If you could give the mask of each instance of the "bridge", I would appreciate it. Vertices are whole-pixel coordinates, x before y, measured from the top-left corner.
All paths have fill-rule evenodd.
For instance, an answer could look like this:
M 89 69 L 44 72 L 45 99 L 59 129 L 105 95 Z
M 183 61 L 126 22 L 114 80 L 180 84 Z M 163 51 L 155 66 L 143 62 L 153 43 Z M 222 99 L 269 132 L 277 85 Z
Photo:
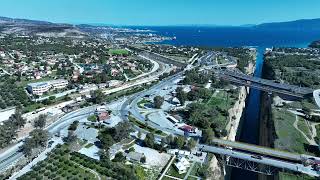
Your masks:
M 292 85 L 281 83 L 277 83 L 271 80 L 268 80 L 256 77 L 233 71 L 227 70 L 218 70 L 216 74 L 217 74 L 217 76 L 228 81 L 238 84 L 257 89 L 268 92 L 271 92 L 279 94 L 291 96 L 292 97 L 303 98 L 307 96 L 312 95 L 314 89 Z
M 198 146 L 202 151 L 209 152 L 220 155 L 219 161 L 227 166 L 239 168 L 263 174 L 268 175 L 272 175 L 276 172 L 280 170 L 288 170 L 309 175 L 311 176 L 318 177 L 320 176 L 320 172 L 313 168 L 312 164 L 308 165 L 304 165 L 307 159 L 315 159 L 319 160 L 319 158 L 306 155 L 302 155 L 283 151 L 244 143 L 230 141 L 219 139 L 214 139 L 212 143 L 216 144 L 211 146 L 199 144 Z

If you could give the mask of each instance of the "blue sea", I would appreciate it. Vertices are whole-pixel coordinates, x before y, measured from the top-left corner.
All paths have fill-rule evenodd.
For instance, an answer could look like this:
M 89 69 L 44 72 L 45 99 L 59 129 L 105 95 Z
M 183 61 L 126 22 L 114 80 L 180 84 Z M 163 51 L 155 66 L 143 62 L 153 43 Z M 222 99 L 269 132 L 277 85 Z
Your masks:
M 161 42 L 165 44 L 179 45 L 202 46 L 225 46 L 229 47 L 242 46 L 256 46 L 261 47 L 284 46 L 305 47 L 312 41 L 320 39 L 320 31 L 304 30 L 306 31 L 296 30 L 272 30 L 260 29 L 249 27 L 200 27 L 192 26 L 188 27 L 176 26 L 164 26 L 160 27 L 134 27 L 138 28 L 154 30 L 158 34 L 171 37 L 176 37 L 176 40 L 171 41 L 167 41 Z

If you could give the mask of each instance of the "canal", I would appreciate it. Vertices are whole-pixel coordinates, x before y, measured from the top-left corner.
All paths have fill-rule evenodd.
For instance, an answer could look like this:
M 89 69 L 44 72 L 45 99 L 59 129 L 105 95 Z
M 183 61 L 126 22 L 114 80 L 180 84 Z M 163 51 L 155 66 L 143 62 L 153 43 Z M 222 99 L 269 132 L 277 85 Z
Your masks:
M 259 90 L 254 89 L 250 89 L 249 96 L 248 96 L 246 104 L 246 108 L 243 115 L 244 116 L 242 124 L 242 128 L 239 136 L 238 137 L 237 141 L 243 142 L 251 144 L 258 144 L 259 142 L 259 138 L 260 106 L 260 99 L 261 91 Z M 258 177 L 257 173 L 252 172 L 243 170 L 243 169 L 234 168 L 232 169 L 231 178 L 233 180 L 245 179 L 248 180 L 254 180 L 258 179 Z M 266 47 L 258 47 L 257 49 L 256 68 L 254 74 L 255 77 L 261 77 L 262 73 L 263 63 L 263 56 L 265 48 Z

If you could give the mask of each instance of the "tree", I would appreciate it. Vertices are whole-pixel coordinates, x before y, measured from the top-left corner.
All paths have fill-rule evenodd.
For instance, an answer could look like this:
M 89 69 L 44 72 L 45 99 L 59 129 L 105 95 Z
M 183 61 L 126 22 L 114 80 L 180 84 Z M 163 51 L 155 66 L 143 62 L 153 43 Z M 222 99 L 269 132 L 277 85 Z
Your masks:
M 40 128 L 41 129 L 45 127 L 46 123 L 47 116 L 43 114 L 42 114 L 38 117 L 39 118 L 35 120 L 34 125 L 35 128 Z
M 171 145 L 172 145 L 174 141 L 174 138 L 171 134 L 167 136 L 166 135 L 165 140 L 166 144 Z
M 35 143 L 35 147 L 39 147 L 40 146 L 45 147 L 49 137 L 48 132 L 45 130 L 40 129 L 37 129 L 33 130 L 30 134 L 30 135 L 34 141 Z
M 160 96 L 156 96 L 155 98 L 154 96 L 154 107 L 158 109 L 160 109 L 164 101 L 164 98 Z
M 21 147 L 21 150 L 26 157 L 28 157 L 32 155 L 32 149 L 34 148 L 35 144 L 35 143 L 34 139 L 30 138 L 26 138 L 25 142 L 24 143 Z
M 127 150 L 130 152 L 135 152 L 135 148 L 133 147 L 131 147 Z
M 114 158 L 113 161 L 116 162 L 123 162 L 127 159 L 126 158 L 123 154 L 122 152 L 117 152 L 119 153 L 116 153 Z
M 208 129 L 204 129 L 202 132 L 202 137 L 201 141 L 204 143 L 209 144 L 211 143 L 214 136 L 214 133 L 211 128 L 206 128 Z
M 186 92 L 184 92 L 182 87 L 178 87 L 176 90 L 177 94 L 176 96 L 180 102 L 181 105 L 185 105 L 184 104 L 188 97 Z
M 93 91 L 91 94 L 92 102 L 96 104 L 100 104 L 104 101 L 105 97 L 105 94 L 99 89 L 100 90 Z
M 45 147 L 47 143 L 48 139 L 48 132 L 41 129 L 34 129 L 30 134 L 30 138 L 27 138 L 24 143 L 21 147 L 21 149 L 25 156 L 27 156 L 27 157 L 32 155 L 32 149 L 40 146 Z
M 192 138 L 188 141 L 187 146 L 189 150 L 190 150 L 194 148 L 195 148 L 197 142 Z
M 178 149 L 182 149 L 184 145 L 185 141 L 185 138 L 182 136 L 177 136 L 176 138 L 175 136 L 174 142 L 176 146 Z
M 153 133 L 148 133 L 145 138 L 144 141 L 145 145 L 148 147 L 153 148 L 154 146 L 154 144 L 155 138 Z
M 112 136 L 109 134 L 105 132 L 103 132 L 98 135 L 98 139 L 99 139 L 103 148 L 103 149 L 108 150 L 115 142 Z
M 55 100 L 57 98 L 54 96 L 50 96 L 49 99 L 51 101 Z
M 115 135 L 114 133 L 113 139 L 116 141 L 120 141 L 126 138 L 130 135 L 130 131 L 131 125 L 129 122 L 120 122 L 115 128 Z
M 20 109 L 16 109 L 15 113 L 13 114 L 9 117 L 9 121 L 15 122 L 14 123 L 16 126 L 17 127 L 19 128 L 24 126 L 26 122 L 26 118 L 25 120 L 22 116 L 21 110 Z
M 70 143 L 74 142 L 77 138 L 77 137 L 74 133 L 74 131 L 68 131 L 68 133 L 67 137 L 64 137 L 63 140 L 65 143 Z
M 75 131 L 77 128 L 79 124 L 79 121 L 75 121 L 69 126 L 68 130 L 73 131 Z
M 103 166 L 108 167 L 110 164 L 110 158 L 109 151 L 108 151 L 101 149 L 100 149 L 98 153 L 100 158 L 100 160 Z

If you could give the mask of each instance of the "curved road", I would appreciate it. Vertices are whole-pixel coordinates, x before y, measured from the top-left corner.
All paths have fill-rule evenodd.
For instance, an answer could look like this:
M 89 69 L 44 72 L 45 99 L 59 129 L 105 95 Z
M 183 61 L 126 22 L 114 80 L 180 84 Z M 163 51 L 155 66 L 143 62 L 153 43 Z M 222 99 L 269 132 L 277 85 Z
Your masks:
M 320 89 L 313 91 L 313 96 L 318 107 L 320 108 Z
M 73 122 L 77 120 L 80 120 L 87 117 L 89 115 L 95 111 L 96 107 L 97 106 L 90 106 L 92 107 L 87 107 L 67 114 L 62 117 L 57 121 L 47 127 L 46 130 L 48 130 L 50 136 L 52 136 L 57 133 L 61 131 L 63 129 L 67 127 Z M 22 152 L 19 151 L 20 147 L 23 143 L 24 142 L 19 142 L 19 143 L 15 145 L 6 151 L 5 153 L 1 154 L 0 159 L 0 171 L 4 170 L 13 163 L 20 159 L 20 158 L 24 156 Z

